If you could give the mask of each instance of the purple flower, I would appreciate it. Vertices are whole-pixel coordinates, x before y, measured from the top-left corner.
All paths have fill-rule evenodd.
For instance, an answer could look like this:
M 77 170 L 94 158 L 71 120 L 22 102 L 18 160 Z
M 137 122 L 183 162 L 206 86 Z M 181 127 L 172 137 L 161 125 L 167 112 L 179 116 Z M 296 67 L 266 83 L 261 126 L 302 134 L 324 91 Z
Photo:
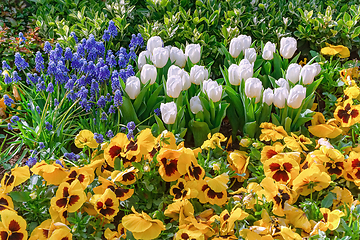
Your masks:
M 94 138 L 98 144 L 99 144 L 103 143 L 104 139 L 103 140 L 103 135 L 102 134 L 94 133 Z
M 2 62 L 2 69 L 5 70 L 10 70 L 11 68 L 10 67 L 4 59 Z
M 36 70 L 39 72 L 42 72 L 40 71 L 44 70 L 44 60 L 40 51 L 37 51 L 35 59 L 36 66 Z
M 60 165 L 60 166 L 64 168 L 64 167 L 60 160 L 56 160 L 55 163 Z
M 105 42 L 109 41 L 111 36 L 110 33 L 110 31 L 109 30 L 105 30 L 102 38 Z
M 106 121 L 107 120 L 107 116 L 105 112 L 102 112 L 101 115 L 101 119 L 102 121 Z
M 48 85 L 47 89 L 45 90 L 50 93 L 54 92 L 54 87 L 52 83 L 50 82 Z
M 157 107 L 154 111 L 155 114 L 159 117 L 160 117 L 161 113 L 160 109 L 158 108 Z
M 100 68 L 99 76 L 98 77 L 100 81 L 103 81 L 109 79 L 110 75 L 110 71 L 107 65 L 104 65 L 106 66 Z
M 108 113 L 109 115 L 116 112 L 114 107 L 112 104 L 109 108 Z
M 113 68 L 114 67 L 116 67 L 117 63 L 117 62 L 114 55 L 110 55 L 110 56 L 111 57 L 107 58 L 107 62 L 109 65 L 109 66 Z
M 12 82 L 12 80 L 10 76 L 6 73 L 5 75 L 4 82 L 6 84 L 11 84 Z
M 47 40 L 44 45 L 44 49 L 43 49 L 45 52 L 49 54 L 52 49 L 51 45 Z
M 109 22 L 108 32 L 109 30 L 110 34 L 113 38 L 117 36 L 118 32 L 117 31 L 117 27 L 116 27 L 114 22 L 111 20 Z
M 9 124 L 8 122 L 7 126 L 9 131 L 13 130 L 13 128 L 10 122 Z
M 71 49 L 68 47 L 67 47 L 65 51 L 64 58 L 65 56 L 65 60 L 67 60 L 71 61 L 73 56 L 72 53 Z
M 54 101 L 54 105 L 56 108 L 59 104 L 58 100 L 55 98 Z
M 49 122 L 45 122 L 45 128 L 49 131 L 51 131 L 53 127 Z
M 133 131 L 134 130 L 136 125 L 135 124 L 133 121 L 129 121 L 131 122 L 128 122 L 127 126 L 128 130 L 132 130 Z
M 128 129 L 130 130 L 128 130 L 127 138 L 130 140 L 134 138 L 133 130 Z
M 78 161 L 80 157 L 80 156 L 74 153 L 65 153 L 64 156 L 66 158 L 69 160 L 74 161 Z
M 45 144 L 43 142 L 39 142 L 39 146 L 40 150 L 45 148 Z
M 72 39 L 74 39 L 76 43 L 78 43 L 78 39 L 75 33 L 76 32 L 72 32 L 71 31 L 70 36 L 74 38 Z
M 37 107 L 35 108 L 39 115 L 40 113 L 41 115 L 41 111 L 39 106 L 35 106 Z
M 115 107 L 119 107 L 121 106 L 123 102 L 122 95 L 120 90 L 116 90 L 115 92 L 114 99 L 114 103 Z
M 43 81 L 39 81 L 36 85 L 36 91 L 40 92 L 38 91 L 44 91 L 46 89 L 45 82 Z
M 20 71 L 26 69 L 28 66 L 29 68 L 29 65 L 21 56 L 18 52 L 16 53 L 15 54 L 15 60 L 14 62 L 16 66 Z
M 114 137 L 114 135 L 112 131 L 113 130 L 108 130 L 106 134 L 106 136 L 110 139 Z
M 16 83 L 21 80 L 21 78 L 18 74 L 17 71 L 13 71 L 13 81 Z
M 25 164 L 29 167 L 33 167 L 37 162 L 37 158 L 35 157 L 30 157 L 26 162 Z
M 4 104 L 9 107 L 11 107 L 11 106 L 14 102 L 14 100 L 10 98 L 6 93 L 4 96 Z
M 104 108 L 106 104 L 106 101 L 104 96 L 101 96 L 98 101 L 97 104 L 99 108 Z
M 12 116 L 10 120 L 12 122 L 10 123 L 15 123 L 19 121 L 20 120 L 18 116 L 14 115 L 16 116 Z

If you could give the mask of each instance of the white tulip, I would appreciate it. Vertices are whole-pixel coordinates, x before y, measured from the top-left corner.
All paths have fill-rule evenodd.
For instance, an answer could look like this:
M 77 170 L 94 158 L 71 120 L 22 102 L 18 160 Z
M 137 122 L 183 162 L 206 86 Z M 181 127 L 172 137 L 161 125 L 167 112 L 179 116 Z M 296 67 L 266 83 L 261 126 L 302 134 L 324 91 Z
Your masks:
M 273 102 L 274 94 L 272 89 L 268 88 L 267 89 L 263 91 L 263 103 L 265 103 L 270 106 Z
M 191 69 L 190 72 L 190 81 L 195 84 L 198 85 L 205 80 L 209 79 L 208 78 L 208 70 L 203 66 L 194 65 Z
M 229 52 L 233 58 L 237 58 L 241 52 L 250 47 L 251 45 L 251 36 L 241 35 L 237 37 L 232 39 L 230 43 Z
M 161 102 L 160 109 L 162 120 L 163 120 L 165 124 L 174 124 L 176 119 L 177 113 L 177 106 L 176 106 L 175 102 L 170 102 L 165 104 Z
M 186 60 L 187 60 L 189 56 L 191 62 L 194 64 L 198 63 L 200 61 L 201 55 L 201 48 L 199 44 L 190 44 L 186 46 L 185 51 Z
M 176 47 L 172 47 L 170 51 L 170 58 L 171 62 L 182 68 L 185 67 L 186 61 L 186 57 L 183 51 L 180 49 Z
M 245 81 L 253 76 L 253 65 L 246 59 L 242 59 L 240 62 L 239 66 L 240 68 L 240 79 L 243 79 Z
M 287 70 L 286 73 L 286 79 L 290 81 L 295 84 L 299 81 L 301 69 L 302 69 L 301 65 L 294 63 L 293 63 L 289 65 Z
M 305 65 L 302 69 L 300 73 L 300 78 L 302 78 L 302 81 L 304 85 L 306 85 L 311 84 L 314 80 L 315 76 L 320 72 L 319 69 L 318 65 L 310 64 L 312 65 Z
M 289 92 L 289 84 L 288 80 L 284 79 L 285 78 L 281 78 L 277 80 L 275 80 L 275 83 L 280 87 L 285 87 Z
M 148 40 L 147 45 L 147 50 L 151 52 L 153 54 L 154 49 L 159 47 L 163 47 L 163 42 L 161 38 L 162 37 L 157 36 L 153 36 L 155 37 L 152 37 Z
M 245 95 L 250 98 L 256 98 L 256 104 L 260 99 L 261 93 L 263 86 L 261 81 L 257 78 L 249 78 L 245 83 Z
M 203 111 L 203 109 L 200 98 L 197 96 L 195 96 L 190 99 L 190 109 L 193 114 L 197 114 L 199 111 Z
M 283 87 L 279 87 L 281 88 L 276 88 L 274 91 L 273 103 L 276 107 L 280 108 L 284 108 L 285 106 L 285 102 L 288 97 L 289 93 L 287 89 Z
M 140 78 L 142 83 L 145 84 L 150 80 L 150 83 L 151 85 L 155 83 L 157 76 L 157 70 L 155 66 L 154 65 L 146 64 L 142 67 Z
M 297 42 L 295 38 L 291 37 L 282 37 L 280 43 L 280 53 L 282 57 L 286 59 L 290 59 L 294 54 L 297 48 Z
M 256 61 L 257 55 L 256 50 L 253 48 L 249 48 L 245 49 L 245 59 L 247 59 L 250 63 L 254 63 Z
M 175 65 L 171 65 L 168 70 L 168 74 L 167 76 L 168 78 L 175 75 L 182 75 L 182 69 L 179 67 Z
M 169 50 L 165 48 L 161 47 L 158 47 L 153 50 L 152 61 L 157 68 L 162 68 L 167 64 L 169 57 Z
M 138 95 L 139 94 L 141 89 L 140 88 L 140 80 L 139 78 L 135 76 L 130 76 L 132 77 L 127 78 L 126 82 L 125 91 L 129 96 L 131 99 L 135 99 Z
M 174 75 L 170 77 L 169 77 L 166 83 L 167 95 L 170 97 L 175 98 L 179 97 L 180 92 L 182 91 L 183 85 L 181 77 L 178 75 Z
M 262 56 L 264 60 L 269 60 L 273 59 L 273 54 L 275 53 L 276 49 L 276 47 L 274 43 L 268 42 L 267 42 L 264 47 L 263 51 Z
M 151 53 L 150 51 L 146 50 L 147 51 L 143 51 L 139 54 L 138 61 L 138 69 L 141 70 L 143 66 L 147 63 L 147 59 L 151 59 L 152 54 Z
M 306 88 L 301 85 L 297 85 L 291 89 L 287 99 L 287 105 L 292 108 L 296 109 L 300 107 L 302 103 L 306 96 Z
M 241 79 L 241 75 L 240 71 L 241 69 L 238 65 L 234 64 L 233 64 L 229 67 L 228 71 L 228 75 L 230 84 L 235 85 L 240 85 Z
M 182 80 L 183 86 L 182 90 L 186 90 L 190 88 L 191 84 L 189 73 L 184 70 L 182 70 L 182 74 L 181 78 Z
M 321 65 L 318 63 L 314 63 L 310 65 L 314 66 L 316 69 L 315 77 L 316 76 L 321 72 Z
M 203 92 L 206 93 L 209 98 L 210 99 L 214 102 L 217 102 L 221 100 L 222 94 L 222 85 L 219 85 L 217 82 L 210 79 L 203 82 Z

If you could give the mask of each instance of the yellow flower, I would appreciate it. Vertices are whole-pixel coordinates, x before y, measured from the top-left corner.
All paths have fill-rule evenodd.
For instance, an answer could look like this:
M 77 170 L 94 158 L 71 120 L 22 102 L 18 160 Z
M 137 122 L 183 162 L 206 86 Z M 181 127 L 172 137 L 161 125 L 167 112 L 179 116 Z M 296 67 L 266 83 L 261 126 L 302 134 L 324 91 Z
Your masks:
M 337 46 L 329 44 L 326 45 L 328 46 L 321 49 L 321 54 L 326 55 L 334 55 L 339 54 L 339 57 L 342 58 L 346 58 L 350 56 L 350 52 L 348 48 L 342 45 L 337 45 Z
M 309 168 L 303 171 L 294 179 L 293 184 L 293 190 L 304 196 L 306 196 L 315 191 L 320 191 L 325 188 L 326 188 L 330 185 L 331 179 L 329 175 L 325 172 L 321 172 L 319 168 L 313 165 Z
M 11 173 L 5 173 L 4 177 L 2 178 L 1 183 L 0 191 L 4 193 L 8 193 L 12 191 L 14 187 L 19 185 L 29 179 L 30 175 L 29 166 L 19 167 L 16 165 L 11 171 Z
M 110 189 L 106 189 L 104 193 L 104 194 L 101 195 L 97 194 L 92 197 L 90 201 L 93 203 L 96 211 L 103 216 L 108 219 L 111 219 L 116 216 L 119 210 L 119 202 L 117 198 L 116 199 L 116 194 Z
M 360 121 L 360 105 L 353 105 L 353 103 L 351 99 L 349 99 L 344 102 L 343 106 L 337 106 L 337 107 L 334 113 L 335 118 L 341 122 L 343 128 L 344 127 L 349 127 Z
M 298 136 L 293 133 L 291 133 L 292 136 L 285 137 L 284 140 L 286 144 L 286 148 L 287 147 L 294 151 L 302 152 L 302 150 L 308 151 L 308 148 L 304 145 L 307 144 L 311 144 L 312 142 L 311 140 L 303 135 Z
M 147 240 L 154 239 L 158 237 L 162 231 L 166 229 L 162 221 L 158 220 L 154 220 L 147 214 L 143 212 L 141 214 L 135 211 L 134 207 L 132 205 L 131 209 L 134 213 L 135 214 L 130 214 L 123 217 L 122 219 L 122 223 L 125 229 L 129 230 L 133 235 L 135 239 L 140 239 Z
M 118 231 L 112 231 L 108 228 L 106 229 L 104 233 L 104 237 L 108 240 L 119 240 L 120 238 L 122 239 L 126 239 L 126 233 L 125 229 L 122 224 L 119 224 L 117 230 Z
M 238 174 L 245 174 L 245 176 L 241 176 L 237 175 L 236 177 L 238 181 L 242 182 L 246 178 L 247 178 L 249 174 L 247 170 L 247 167 L 249 163 L 250 157 L 248 157 L 246 152 L 244 152 L 237 150 L 235 150 L 229 154 L 227 159 L 230 164 L 231 169 L 235 171 Z
M 271 123 L 263 122 L 262 124 L 261 122 L 260 128 L 262 128 L 261 132 L 263 133 L 259 136 L 260 141 L 276 141 L 288 136 L 288 135 L 282 126 L 277 126 Z
M 195 230 L 193 231 L 185 229 L 181 229 L 175 234 L 174 239 L 175 240 L 189 240 L 193 239 L 200 240 L 204 240 L 205 238 L 205 237 L 201 231 Z
M 204 141 L 203 146 L 202 144 L 201 149 L 210 149 L 208 148 L 215 149 L 217 147 L 221 148 L 221 142 L 225 142 L 227 139 L 224 135 L 220 133 L 216 133 L 211 136 L 210 132 L 208 135 L 208 140 Z
M 35 174 L 42 176 L 48 184 L 60 185 L 63 181 L 68 175 L 68 171 L 67 173 L 64 168 L 58 164 L 55 163 L 51 164 L 47 164 L 43 159 L 43 161 L 36 163 L 31 169 L 31 171 Z
M 164 213 L 164 215 L 173 219 L 177 221 L 178 220 L 179 221 L 179 225 L 185 224 L 185 219 L 189 217 L 193 217 L 194 215 L 194 208 L 190 201 L 189 202 L 186 198 L 185 200 L 176 201 L 168 206 Z
M 53 220 L 49 219 L 43 222 L 37 227 L 33 230 L 29 239 L 30 240 L 44 240 L 48 239 L 71 240 L 72 238 L 71 229 L 66 225 L 62 223 L 58 222 L 54 222 Z
M 26 240 L 28 236 L 28 234 L 26 230 L 27 225 L 25 220 L 15 212 L 10 210 L 5 210 L 0 212 L 1 219 L 0 226 L 0 235 L 1 239 L 8 240 L 12 239 L 21 240 Z
M 89 130 L 81 130 L 77 136 L 76 135 L 75 142 L 75 146 L 78 148 L 83 148 L 86 146 L 93 149 L 98 147 L 98 144 L 94 138 L 94 134 Z

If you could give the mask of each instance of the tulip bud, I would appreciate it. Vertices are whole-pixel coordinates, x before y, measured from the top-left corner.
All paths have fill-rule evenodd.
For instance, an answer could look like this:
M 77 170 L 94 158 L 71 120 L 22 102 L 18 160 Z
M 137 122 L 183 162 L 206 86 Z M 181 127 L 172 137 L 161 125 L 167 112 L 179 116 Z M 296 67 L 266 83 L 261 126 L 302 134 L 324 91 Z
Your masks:
M 263 86 L 262 87 L 262 82 L 257 78 L 249 78 L 245 83 L 245 95 L 250 98 L 256 98 L 256 104 L 260 99 L 261 93 Z
M 320 72 L 317 65 L 313 65 L 314 64 L 310 65 L 305 65 L 302 69 L 300 73 L 300 76 L 302 79 L 303 84 L 306 85 L 311 84 L 314 80 L 315 76 Z
M 241 52 L 250 47 L 251 45 L 251 36 L 241 35 L 236 38 L 233 38 L 230 43 L 229 52 L 233 58 L 237 58 Z
M 176 106 L 175 102 L 170 102 L 165 104 L 161 102 L 160 109 L 162 120 L 163 120 L 165 124 L 174 124 L 176 119 L 177 113 L 177 106 Z
M 197 96 L 195 96 L 190 99 L 190 109 L 193 114 L 197 114 L 199 111 L 203 111 L 203 109 L 200 98 Z
M 183 86 L 182 80 L 180 76 L 178 75 L 174 75 L 170 77 L 169 77 L 166 83 L 167 94 L 168 96 L 173 98 L 177 98 L 182 90 Z
M 176 47 L 172 47 L 170 51 L 170 58 L 171 62 L 182 68 L 185 67 L 186 61 L 186 57 L 183 51 L 180 49 Z
M 158 47 L 153 50 L 152 61 L 157 68 L 162 68 L 167 64 L 169 57 L 169 50 L 165 48 L 161 47 Z
M 141 76 L 141 82 L 144 84 L 146 84 L 150 79 L 150 83 L 151 85 L 155 83 L 157 76 L 157 70 L 155 66 L 154 65 L 146 64 L 142 67 L 140 78 Z
M 194 65 L 191 69 L 190 72 L 190 81 L 195 84 L 198 85 L 205 80 L 209 79 L 208 78 L 208 70 L 203 66 Z
M 275 83 L 280 87 L 285 87 L 289 92 L 289 84 L 288 80 L 284 79 L 285 78 L 281 78 L 277 80 L 275 80 Z
M 273 53 L 276 51 L 276 47 L 274 43 L 268 42 L 267 42 L 264 47 L 262 56 L 264 60 L 269 60 L 273 59 Z
M 256 50 L 253 48 L 247 48 L 249 49 L 245 49 L 245 59 L 247 59 L 250 63 L 254 63 L 256 61 L 257 55 Z
M 239 66 L 240 68 L 240 79 L 243 79 L 245 81 L 253 76 L 253 65 L 246 59 L 242 59 L 240 62 Z
M 212 100 L 213 102 L 217 102 L 221 100 L 222 94 L 222 85 L 219 85 L 217 82 L 210 79 L 208 80 L 203 82 L 203 92 L 207 94 L 208 98 Z
M 147 51 L 143 51 L 139 54 L 138 61 L 138 69 L 141 70 L 143 66 L 147 63 L 147 59 L 151 59 L 152 54 L 151 53 L 150 51 L 146 50 Z
M 241 75 L 240 71 L 241 69 L 238 65 L 234 64 L 233 64 L 229 67 L 228 71 L 228 75 L 230 84 L 235 85 L 240 85 L 241 79 Z
M 268 88 L 267 89 L 263 91 L 263 103 L 265 103 L 270 106 L 273 102 L 274 94 L 272 89 Z
M 198 63 L 200 61 L 201 53 L 201 48 L 199 44 L 188 44 L 185 49 L 185 53 L 186 59 L 190 58 L 190 61 L 194 64 Z
M 289 94 L 288 90 L 286 88 L 282 87 L 278 88 L 277 87 L 274 91 L 274 94 L 273 103 L 276 107 L 280 108 L 284 108 L 285 106 L 285 102 Z
M 282 37 L 280 43 L 280 53 L 283 58 L 287 59 L 291 58 L 294 54 L 297 48 L 297 42 L 295 38 L 291 37 Z
M 126 84 L 125 91 L 127 93 L 131 99 L 135 99 L 137 97 L 140 92 L 140 82 L 139 78 L 135 76 L 131 76 L 126 80 Z
M 301 85 L 297 85 L 291 89 L 287 99 L 287 105 L 292 108 L 296 109 L 300 107 L 302 103 L 306 96 L 306 88 Z
M 287 70 L 286 73 L 286 79 L 290 81 L 295 84 L 299 81 L 300 76 L 300 72 L 302 68 L 301 65 L 294 63 L 293 63 L 289 65 Z
M 161 38 L 162 37 L 157 36 L 153 36 L 155 37 L 152 37 L 148 40 L 147 45 L 147 50 L 151 52 L 153 54 L 154 49 L 159 47 L 163 47 L 163 42 Z

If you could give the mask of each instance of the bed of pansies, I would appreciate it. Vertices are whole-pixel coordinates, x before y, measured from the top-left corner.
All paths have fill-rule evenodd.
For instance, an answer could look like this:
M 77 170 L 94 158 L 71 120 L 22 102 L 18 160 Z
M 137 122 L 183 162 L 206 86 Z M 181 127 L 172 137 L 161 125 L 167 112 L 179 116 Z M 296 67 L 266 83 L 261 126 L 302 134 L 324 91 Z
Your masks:
M 245 10 L 268 21 L 273 11 L 284 6 L 262 1 L 217 2 L 185 1 L 177 4 L 149 1 L 145 3 L 109 2 L 93 3 L 91 11 L 86 7 L 93 1 L 49 1 L 30 4 L 22 2 L 21 9 L 33 8 L 35 23 L 29 22 L 28 32 L 13 33 L 17 29 L 23 31 L 23 25 L 16 25 L 16 1 L 0 5 L 6 20 L 0 20 L 0 54 L 2 64 L 0 81 L 0 240 L 141 239 L 240 239 L 253 240 L 284 239 L 360 239 L 360 100 L 358 52 L 360 29 L 360 5 L 350 2 L 305 4 L 302 10 L 300 1 L 287 3 L 287 9 L 279 13 L 285 25 L 275 33 L 273 22 L 268 22 L 268 36 L 259 22 L 259 29 L 249 30 L 242 15 Z M 41 15 L 50 9 L 65 18 L 55 20 Z M 173 28 L 174 22 L 187 34 L 185 38 Z M 71 18 L 66 18 L 68 9 L 78 22 L 71 26 Z M 142 26 L 137 20 L 145 12 L 148 18 Z M 319 12 L 315 15 L 307 8 L 316 6 Z M 189 28 L 200 34 L 190 37 Z M 290 19 L 298 13 L 302 20 Z M 85 12 L 94 18 L 84 18 Z M 26 14 L 18 18 L 29 20 Z

